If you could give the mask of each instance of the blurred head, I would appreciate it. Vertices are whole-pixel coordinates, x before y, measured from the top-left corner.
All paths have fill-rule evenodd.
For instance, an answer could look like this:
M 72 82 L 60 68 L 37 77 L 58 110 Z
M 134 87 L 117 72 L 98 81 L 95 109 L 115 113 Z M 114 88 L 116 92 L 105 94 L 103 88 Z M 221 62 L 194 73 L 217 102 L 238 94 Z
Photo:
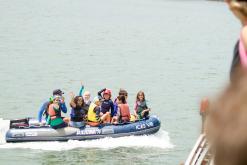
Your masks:
M 145 95 L 143 91 L 139 91 L 137 94 L 136 99 L 138 101 L 145 101 Z
M 125 96 L 126 101 L 127 100 L 128 94 L 126 90 L 122 89 L 120 89 L 119 92 L 119 96 Z
M 121 95 L 117 97 L 118 104 L 126 104 L 126 100 L 124 95 Z
M 110 89 L 106 89 L 103 94 L 103 98 L 106 100 L 109 100 L 111 97 L 111 90 Z
M 89 91 L 85 91 L 83 95 L 84 100 L 86 101 L 90 100 L 90 92 Z
M 242 21 L 246 19 L 247 19 L 247 1 L 245 0 L 226 0 L 224 1 L 228 4 L 229 8 L 233 13 L 236 17 Z
M 84 102 L 83 97 L 79 96 L 76 96 L 74 99 L 75 104 L 80 107 L 83 106 Z
M 98 106 L 100 106 L 101 103 L 98 97 L 96 97 L 93 99 L 93 103 L 97 105 Z
M 53 97 L 53 103 L 58 104 L 59 104 L 61 97 L 62 96 L 56 95 L 54 96 Z
M 227 87 L 213 103 L 209 105 L 209 114 L 207 124 L 207 137 L 212 147 L 212 150 L 214 154 L 215 165 L 243 165 L 247 164 L 247 85 L 247 78 L 246 73 L 245 75 L 232 83 Z

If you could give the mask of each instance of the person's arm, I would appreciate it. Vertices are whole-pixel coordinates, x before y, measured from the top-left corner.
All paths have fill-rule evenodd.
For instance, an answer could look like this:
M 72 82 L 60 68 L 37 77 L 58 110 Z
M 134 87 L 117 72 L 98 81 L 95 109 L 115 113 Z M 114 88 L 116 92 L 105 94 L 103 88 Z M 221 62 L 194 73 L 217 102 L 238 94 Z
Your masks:
M 95 106 L 94 111 L 96 114 L 96 118 L 99 122 L 100 120 L 100 107 L 96 107 Z
M 137 102 L 135 102 L 134 107 L 134 116 L 138 117 L 136 116 L 138 116 L 137 111 Z
M 84 92 L 84 85 L 81 85 L 81 88 L 79 92 L 79 96 L 82 96 Z
M 111 111 L 111 116 L 112 118 L 115 114 L 114 108 L 114 104 L 112 100 L 110 101 Z
M 39 110 L 38 115 L 38 121 L 41 122 L 42 122 L 42 118 L 43 114 L 46 109 L 49 102 L 50 101 L 47 101 L 43 103 Z
M 76 105 L 74 101 L 74 98 L 75 96 L 73 92 L 70 93 L 71 98 L 70 105 L 73 109 L 74 107 L 75 109 Z
M 102 92 L 103 92 L 107 89 L 105 88 L 101 90 L 98 92 L 98 95 L 99 99 L 103 99 Z
M 114 115 L 112 116 L 116 116 L 118 112 L 118 106 L 116 102 L 114 104 Z
M 61 103 L 60 102 L 61 109 L 63 113 L 67 113 L 67 108 L 65 102 Z
M 244 27 L 241 33 L 239 47 L 239 51 L 241 63 L 244 68 L 247 69 L 247 55 L 246 57 L 247 49 L 247 27 Z

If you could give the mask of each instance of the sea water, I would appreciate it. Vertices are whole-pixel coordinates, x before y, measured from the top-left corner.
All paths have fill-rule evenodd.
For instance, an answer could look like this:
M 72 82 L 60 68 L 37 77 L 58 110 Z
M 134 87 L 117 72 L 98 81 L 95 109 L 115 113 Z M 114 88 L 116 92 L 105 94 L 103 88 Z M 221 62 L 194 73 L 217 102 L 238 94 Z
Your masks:
M 200 0 L 72 0 L 32 0 L 16 0 L 6 1 L 2 0 L 0 4 L 0 110 L 1 126 L 0 164 L 23 164 L 27 165 L 42 164 L 152 164 L 164 164 L 171 165 L 178 164 L 186 159 L 200 132 L 199 102 L 202 97 L 213 94 L 222 88 L 227 83 L 233 47 L 239 35 L 240 24 L 233 17 L 224 3 Z M 64 97 L 69 110 L 70 92 L 78 93 L 82 80 L 86 90 L 90 91 L 92 98 L 103 88 L 110 88 L 113 92 L 113 100 L 121 87 L 128 91 L 128 100 L 132 113 L 136 95 L 139 90 L 144 90 L 152 114 L 157 115 L 161 121 L 161 128 L 158 134 L 138 137 L 108 138 L 97 140 L 87 141 L 48 142 L 5 144 L 4 133 L 8 127 L 4 124 L 5 120 L 37 116 L 40 105 L 50 97 L 53 89 L 60 88 L 65 92 Z M 63 115 L 69 117 L 69 112 Z

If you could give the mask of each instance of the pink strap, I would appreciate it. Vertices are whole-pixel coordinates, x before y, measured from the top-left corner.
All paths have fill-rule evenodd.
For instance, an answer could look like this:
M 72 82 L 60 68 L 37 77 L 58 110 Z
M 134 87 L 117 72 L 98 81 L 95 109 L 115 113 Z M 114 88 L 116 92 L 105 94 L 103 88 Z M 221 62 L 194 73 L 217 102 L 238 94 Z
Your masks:
M 239 44 L 239 48 L 240 60 L 243 67 L 247 69 L 247 51 L 245 49 L 243 42 L 242 36 L 240 36 Z

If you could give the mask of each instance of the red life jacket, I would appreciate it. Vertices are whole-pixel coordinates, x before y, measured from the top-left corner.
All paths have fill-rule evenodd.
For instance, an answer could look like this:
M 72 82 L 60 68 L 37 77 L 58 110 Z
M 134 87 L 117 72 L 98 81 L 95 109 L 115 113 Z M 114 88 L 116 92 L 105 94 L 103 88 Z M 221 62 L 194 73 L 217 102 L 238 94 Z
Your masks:
M 131 118 L 130 113 L 130 112 L 128 104 L 119 104 L 118 106 L 120 109 L 120 120 L 123 122 L 129 122 L 130 120 L 130 116 Z

